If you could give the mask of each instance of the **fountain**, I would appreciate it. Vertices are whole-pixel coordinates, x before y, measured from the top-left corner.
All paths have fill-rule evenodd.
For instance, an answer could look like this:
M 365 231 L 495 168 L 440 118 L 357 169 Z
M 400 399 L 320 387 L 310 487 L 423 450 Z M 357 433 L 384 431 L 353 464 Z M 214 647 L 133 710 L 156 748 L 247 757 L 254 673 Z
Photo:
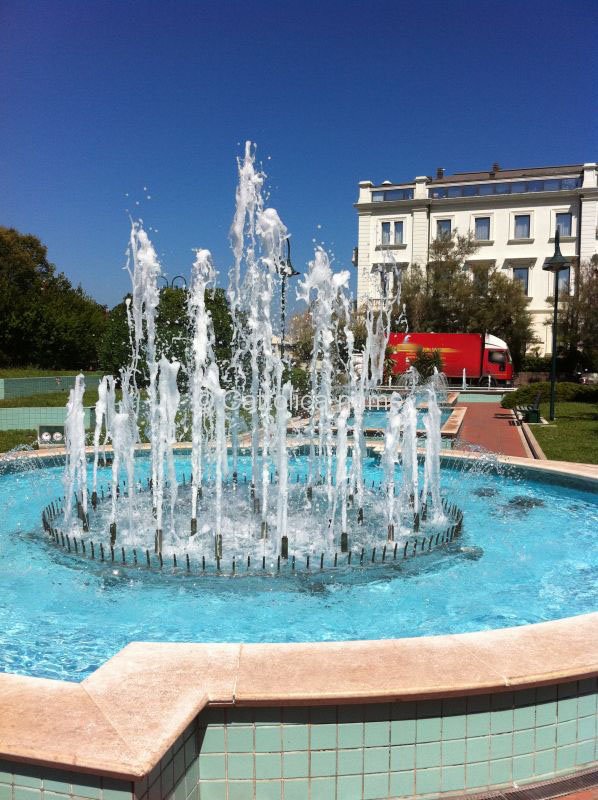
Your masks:
M 318 248 L 297 293 L 311 311 L 315 332 L 306 416 L 299 419 L 286 359 L 272 347 L 277 293 L 284 289 L 280 268 L 288 232 L 274 209 L 263 208 L 263 178 L 249 148 L 239 166 L 237 208 L 231 233 L 234 257 L 228 296 L 235 331 L 231 363 L 219 363 L 205 293 L 217 280 L 209 250 L 196 251 L 187 298 L 190 338 L 187 356 L 178 361 L 160 352 L 156 325 L 161 267 L 141 221 L 132 225 L 129 264 L 133 288 L 128 310 L 132 355 L 118 377 L 106 376 L 100 384 L 91 449 L 85 446 L 82 375 L 77 379 L 67 407 L 67 456 L 49 452 L 9 455 L 0 461 L 2 532 L 0 539 L 0 665 L 3 688 L 1 787 L 11 796 L 45 793 L 50 786 L 61 796 L 333 798 L 450 797 L 504 792 L 513 785 L 550 780 L 562 795 L 595 769 L 596 725 L 595 592 L 598 477 L 590 466 L 528 461 L 515 465 L 478 453 L 441 453 L 438 411 L 447 387 L 437 372 L 426 382 L 411 368 L 390 395 L 383 436 L 372 440 L 364 423 L 370 400 L 380 397 L 391 297 L 368 309 L 362 361 L 352 332 L 346 272 L 334 273 L 326 251 Z M 418 447 L 417 415 L 424 408 L 425 441 Z
M 217 574 L 261 571 L 273 574 L 319 565 L 320 569 L 388 563 L 448 546 L 462 529 L 462 512 L 440 497 L 440 420 L 436 395 L 442 387 L 437 376 L 423 384 L 413 368 L 401 391 L 392 395 L 389 428 L 383 446 L 384 481 L 365 486 L 362 464 L 366 449 L 362 418 L 369 396 L 381 384 L 392 309 L 400 300 L 400 282 L 394 295 L 385 289 L 381 303 L 366 308 L 367 335 L 359 371 L 356 366 L 348 271 L 334 272 L 324 248 L 317 247 L 308 272 L 300 282 L 296 299 L 309 307 L 315 331 L 310 370 L 309 417 L 301 435 L 294 434 L 291 407 L 292 384 L 285 378 L 288 361 L 272 347 L 275 297 L 283 287 L 284 254 L 289 233 L 275 209 L 264 207 L 262 191 L 265 176 L 256 168 L 254 152 L 248 142 L 239 169 L 236 210 L 231 230 L 234 261 L 229 277 L 228 296 L 233 325 L 234 355 L 227 366 L 216 362 L 212 320 L 206 306 L 206 290 L 215 284 L 216 274 L 209 250 L 198 250 L 192 269 L 187 307 L 191 337 L 187 367 L 158 353 L 156 330 L 161 265 L 141 221 L 132 223 L 128 262 L 133 294 L 127 306 L 132 348 L 131 363 L 122 368 L 118 381 L 123 398 L 116 401 L 114 377 L 106 375 L 100 384 L 93 441 L 93 471 L 89 512 L 82 401 L 84 386 L 81 375 L 69 398 L 64 498 L 45 508 L 42 522 L 53 541 L 80 555 L 162 568 L 166 562 Z M 177 478 L 174 459 L 185 416 L 191 432 L 191 474 Z M 427 404 L 423 486 L 419 482 L 416 407 L 424 398 Z M 111 485 L 98 491 L 97 470 L 107 444 L 111 445 Z M 148 431 L 150 471 L 143 482 L 139 475 L 140 430 Z M 177 379 L 185 371 L 189 388 L 187 404 L 182 404 Z M 141 375 L 140 363 L 147 364 L 147 375 Z

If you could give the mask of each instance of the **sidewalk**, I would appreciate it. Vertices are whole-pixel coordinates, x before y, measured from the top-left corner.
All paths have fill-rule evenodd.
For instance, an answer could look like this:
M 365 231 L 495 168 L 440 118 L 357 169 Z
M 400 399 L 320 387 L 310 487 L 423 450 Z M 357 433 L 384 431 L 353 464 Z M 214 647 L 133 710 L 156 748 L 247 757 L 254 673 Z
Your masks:
M 524 443 L 520 428 L 516 423 L 515 416 L 511 410 L 502 408 L 498 402 L 477 402 L 469 403 L 461 401 L 458 407 L 466 407 L 467 411 L 460 429 L 455 447 L 471 445 L 481 447 L 488 451 L 503 455 L 513 456 L 528 457 L 529 453 Z

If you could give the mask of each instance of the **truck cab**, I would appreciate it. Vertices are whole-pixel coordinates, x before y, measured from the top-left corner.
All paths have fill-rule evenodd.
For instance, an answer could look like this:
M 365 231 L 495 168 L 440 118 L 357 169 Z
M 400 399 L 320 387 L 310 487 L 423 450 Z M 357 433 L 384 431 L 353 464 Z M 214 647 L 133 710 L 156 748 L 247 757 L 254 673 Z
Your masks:
M 502 384 L 510 384 L 513 379 L 513 365 L 507 343 L 492 334 L 486 334 L 485 341 L 482 374 L 480 381 L 482 384 L 485 377 L 489 383 L 494 382 Z

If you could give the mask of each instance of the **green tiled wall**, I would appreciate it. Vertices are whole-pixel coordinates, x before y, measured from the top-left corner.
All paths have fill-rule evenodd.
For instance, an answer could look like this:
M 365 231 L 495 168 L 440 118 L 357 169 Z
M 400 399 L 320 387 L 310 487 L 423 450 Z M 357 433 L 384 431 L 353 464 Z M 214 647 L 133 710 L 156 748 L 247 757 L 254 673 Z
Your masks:
M 0 379 L 0 400 L 21 397 L 28 397 L 37 394 L 42 394 L 69 390 L 75 386 L 75 376 L 50 376 L 46 377 L 14 378 Z M 85 384 L 87 389 L 97 388 L 100 381 L 100 376 L 85 376 Z
M 0 408 L 0 430 L 29 430 L 36 429 L 39 424 L 54 425 L 64 425 L 66 418 L 66 406 L 64 407 L 35 407 L 13 408 Z M 95 425 L 95 408 L 84 408 L 86 430 Z
M 0 761 L 0 800 L 134 800 L 133 789 L 131 782 L 118 781 L 108 778 L 41 767 L 29 766 L 4 761 Z
M 134 785 L 133 800 L 191 800 L 199 800 L 200 796 L 199 777 L 199 727 L 196 719 L 175 742 L 148 776 Z
M 208 708 L 182 735 L 145 779 L 133 785 L 103 779 L 0 762 L 0 800 L 82 800 L 89 797 L 98 800 L 375 800 L 405 797 L 434 798 L 445 793 L 479 793 L 489 789 L 543 780 L 592 766 L 597 761 L 597 680 L 592 679 L 536 689 L 447 700 L 347 706 L 299 708 Z
M 211 709 L 199 717 L 199 794 L 190 796 L 208 800 L 300 800 L 372 800 L 416 796 L 430 799 L 443 793 L 460 792 L 480 793 L 484 790 L 546 779 L 590 766 L 596 759 L 596 679 L 537 689 L 440 701 L 330 707 L 267 709 Z

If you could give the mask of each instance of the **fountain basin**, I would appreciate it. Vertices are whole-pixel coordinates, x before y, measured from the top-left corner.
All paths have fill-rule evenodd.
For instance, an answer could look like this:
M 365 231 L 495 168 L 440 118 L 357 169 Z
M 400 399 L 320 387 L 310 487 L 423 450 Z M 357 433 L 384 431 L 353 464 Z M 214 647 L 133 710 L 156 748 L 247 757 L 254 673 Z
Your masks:
M 199 791 L 201 797 L 243 796 L 326 797 L 433 797 L 447 792 L 472 793 L 567 775 L 596 763 L 597 613 L 549 622 L 491 631 L 381 641 L 268 644 L 131 644 L 79 683 L 5 674 L 0 676 L 3 703 L 0 730 L 4 782 L 14 787 L 64 785 L 77 796 L 114 796 L 131 798 L 168 797 L 172 790 Z M 519 469 L 517 480 L 530 473 L 581 492 L 597 489 L 597 468 L 521 459 L 501 459 Z M 50 462 L 55 455 L 35 454 L 34 459 Z M 451 453 L 443 461 L 466 459 Z M 62 614 L 76 614 L 78 609 L 66 607 Z M 95 733 L 81 737 L 81 729 Z
M 441 414 L 441 424 L 440 433 L 444 446 L 457 437 L 467 410 L 467 407 L 451 407 L 447 409 L 443 408 Z M 366 411 L 364 418 L 364 433 L 366 437 L 379 437 L 384 435 L 386 428 L 387 416 L 387 412 L 380 410 Z M 417 432 L 418 437 L 425 435 L 420 413 Z
M 7 675 L 0 676 L 3 704 L 0 737 L 4 774 L 14 786 L 65 786 L 78 797 L 161 798 L 198 792 L 200 797 L 310 797 L 436 797 L 445 793 L 474 793 L 532 783 L 590 769 L 595 760 L 596 674 L 598 663 L 593 647 L 598 614 L 566 620 L 485 633 L 399 641 L 272 645 L 132 644 L 80 685 Z
M 53 453 L 13 463 L 13 469 L 28 464 L 55 464 L 41 470 L 17 471 L 2 476 L 5 529 L 2 553 L 2 620 L 6 646 L 0 654 L 2 669 L 39 676 L 80 681 L 132 640 L 283 642 L 400 638 L 472 631 L 538 622 L 595 610 L 595 547 L 596 495 L 578 474 L 570 479 L 563 464 L 557 472 L 537 468 L 537 463 L 507 459 L 511 476 L 494 476 L 491 461 L 450 455 L 443 456 L 443 483 L 448 498 L 465 511 L 463 530 L 454 549 L 406 559 L 400 551 L 398 562 L 380 564 L 387 533 L 382 520 L 364 533 L 368 542 L 358 543 L 349 575 L 340 560 L 338 573 L 326 582 L 320 575 L 320 552 L 313 553 L 309 571 L 297 552 L 297 570 L 277 575 L 276 560 L 267 562 L 276 579 L 245 578 L 243 552 L 231 550 L 226 540 L 219 586 L 201 568 L 201 554 L 210 555 L 209 538 L 186 550 L 191 554 L 191 575 L 186 575 L 185 549 L 173 549 L 165 537 L 163 570 L 156 568 L 152 530 L 147 531 L 153 569 L 146 571 L 139 552 L 140 569 L 133 571 L 131 548 L 124 529 L 118 531 L 114 564 L 109 555 L 109 538 L 105 530 L 105 559 L 101 563 L 98 545 L 94 562 L 51 545 L 39 522 L 42 507 L 57 495 L 61 467 Z M 259 519 L 233 514 L 225 532 L 253 526 L 254 542 L 259 547 Z M 373 456 L 366 459 L 367 475 L 379 480 L 380 470 Z M 355 568 L 363 544 L 367 544 L 365 563 Z M 121 564 L 120 546 L 126 546 L 126 567 Z M 177 464 L 188 465 L 183 446 Z M 184 540 L 188 539 L 188 518 L 183 516 Z M 147 459 L 141 457 L 136 469 L 147 468 Z M 178 555 L 178 568 L 173 570 L 172 551 Z M 236 555 L 238 570 L 232 575 L 232 560 Z M 324 557 L 328 568 L 334 549 Z M 375 565 L 371 566 L 371 552 L 376 547 Z M 541 475 L 544 481 L 528 480 L 532 475 Z M 301 509 L 294 524 L 302 526 Z M 479 472 L 462 471 L 473 464 Z M 378 499 L 376 483 L 371 502 Z

